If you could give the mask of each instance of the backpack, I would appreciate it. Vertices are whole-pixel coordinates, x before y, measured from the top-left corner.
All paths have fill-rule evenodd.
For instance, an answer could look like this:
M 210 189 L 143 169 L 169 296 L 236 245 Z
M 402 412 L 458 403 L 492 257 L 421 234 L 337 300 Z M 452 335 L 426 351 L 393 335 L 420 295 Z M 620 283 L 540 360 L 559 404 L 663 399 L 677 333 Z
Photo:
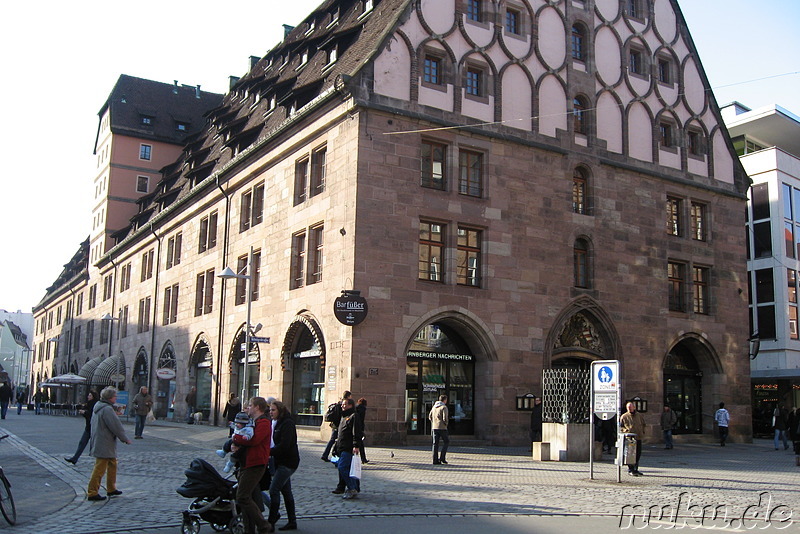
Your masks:
M 324 416 L 324 421 L 338 425 L 341 419 L 341 407 L 339 403 L 333 403 L 328 406 Z

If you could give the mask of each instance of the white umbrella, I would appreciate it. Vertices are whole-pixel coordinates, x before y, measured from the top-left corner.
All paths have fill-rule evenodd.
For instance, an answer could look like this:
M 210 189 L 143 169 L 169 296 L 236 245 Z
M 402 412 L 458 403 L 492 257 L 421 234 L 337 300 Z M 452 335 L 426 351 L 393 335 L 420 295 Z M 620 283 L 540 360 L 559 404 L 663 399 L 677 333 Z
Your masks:
M 61 384 L 65 385 L 82 384 L 86 383 L 86 378 L 80 376 L 72 373 L 68 373 L 66 374 L 60 375 L 50 378 L 47 382 L 51 384 Z

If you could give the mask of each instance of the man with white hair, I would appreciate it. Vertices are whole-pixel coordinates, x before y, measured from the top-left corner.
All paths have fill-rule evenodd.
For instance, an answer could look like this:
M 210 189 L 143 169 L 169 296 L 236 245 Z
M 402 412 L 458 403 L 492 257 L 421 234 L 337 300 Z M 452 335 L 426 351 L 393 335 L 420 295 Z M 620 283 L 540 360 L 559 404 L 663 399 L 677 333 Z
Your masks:
M 117 397 L 117 389 L 109 386 L 103 389 L 100 395 L 100 399 L 94 407 L 91 422 L 90 454 L 96 458 L 94 468 L 89 483 L 87 492 L 89 501 L 102 501 L 111 496 L 117 496 L 123 493 L 116 488 L 117 463 L 116 454 L 116 439 L 130 445 L 131 441 L 127 436 L 119 419 L 114 409 L 114 403 Z M 105 474 L 106 482 L 107 496 L 98 495 L 101 480 Z

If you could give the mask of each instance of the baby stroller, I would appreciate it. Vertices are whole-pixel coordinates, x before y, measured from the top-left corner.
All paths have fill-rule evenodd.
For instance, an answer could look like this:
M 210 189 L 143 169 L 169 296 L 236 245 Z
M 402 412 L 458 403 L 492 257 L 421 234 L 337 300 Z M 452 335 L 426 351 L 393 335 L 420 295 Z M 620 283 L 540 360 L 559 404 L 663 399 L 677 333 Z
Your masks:
M 220 532 L 227 530 L 234 534 L 244 534 L 244 524 L 235 500 L 236 488 L 236 482 L 223 478 L 209 463 L 202 459 L 196 457 L 185 472 L 186 480 L 183 485 L 176 490 L 181 496 L 193 499 L 187 510 L 183 511 L 182 534 L 196 534 L 200 532 L 200 520 L 207 521 L 215 531 Z

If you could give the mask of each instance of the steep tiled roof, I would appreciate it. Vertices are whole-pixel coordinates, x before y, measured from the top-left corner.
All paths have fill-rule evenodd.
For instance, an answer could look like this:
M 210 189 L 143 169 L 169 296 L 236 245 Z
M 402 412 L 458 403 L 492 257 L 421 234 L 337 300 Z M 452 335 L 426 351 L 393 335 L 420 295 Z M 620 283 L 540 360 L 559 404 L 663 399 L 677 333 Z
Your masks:
M 65 289 L 66 284 L 80 276 L 84 276 L 88 277 L 89 253 L 89 237 L 80 244 L 78 250 L 64 267 L 62 271 L 52 285 L 47 288 L 45 296 L 42 299 L 34 308 L 34 310 L 45 304 L 52 298 Z
M 374 0 L 372 9 L 365 12 L 365 0 L 324 0 L 304 21 L 289 32 L 282 41 L 254 64 L 250 70 L 236 82 L 218 105 L 206 113 L 206 122 L 202 131 L 186 139 L 182 156 L 174 163 L 162 169 L 162 178 L 153 193 L 140 199 L 140 213 L 132 219 L 130 226 L 114 235 L 118 243 L 177 200 L 188 195 L 193 187 L 222 168 L 245 149 L 276 130 L 305 106 L 334 87 L 339 79 L 356 74 L 375 53 L 411 0 Z

